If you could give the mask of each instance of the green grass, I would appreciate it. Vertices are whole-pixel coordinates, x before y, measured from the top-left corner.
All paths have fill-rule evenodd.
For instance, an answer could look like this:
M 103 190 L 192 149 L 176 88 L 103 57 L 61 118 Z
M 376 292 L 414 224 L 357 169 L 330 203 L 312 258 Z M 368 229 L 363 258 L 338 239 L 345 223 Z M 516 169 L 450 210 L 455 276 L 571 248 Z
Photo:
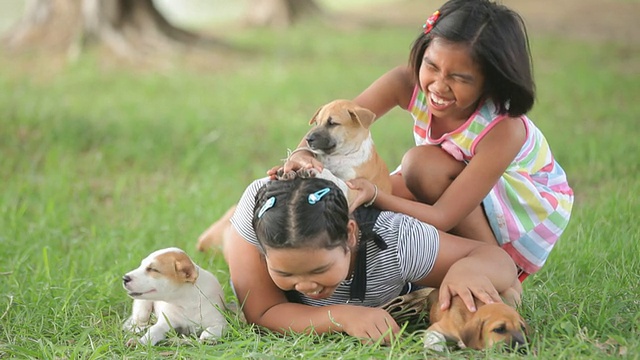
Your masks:
M 131 302 L 121 287 L 120 277 L 154 249 L 171 246 L 184 247 L 200 265 L 214 272 L 225 286 L 227 297 L 232 300 L 226 265 L 220 257 L 195 252 L 196 236 L 240 197 L 244 187 L 285 156 L 287 148 L 293 148 L 308 128 L 308 119 L 320 105 L 335 98 L 351 98 L 389 68 L 405 61 L 415 31 L 397 28 L 338 31 L 311 24 L 287 32 L 239 31 L 229 37 L 233 43 L 256 50 L 251 56 L 218 70 L 196 71 L 178 65 L 160 72 L 126 70 L 102 65 L 102 60 L 89 54 L 59 73 L 28 71 L 3 59 L 0 69 L 0 336 L 0 358 L 74 359 L 79 358 L 244 358 L 411 359 L 425 357 L 418 334 L 406 334 L 393 346 L 363 345 L 343 335 L 317 337 L 263 333 L 230 317 L 231 331 L 215 345 L 204 345 L 194 341 L 173 341 L 158 347 L 125 348 L 129 335 L 120 330 L 122 321 L 130 314 Z M 556 156 L 566 170 L 576 193 L 574 217 L 543 270 L 526 281 L 522 311 L 534 332 L 532 347 L 540 358 L 640 358 L 640 201 L 639 162 L 640 75 L 627 66 L 640 52 L 624 45 L 575 43 L 567 40 L 539 38 L 532 35 L 539 101 L 530 115 L 546 134 Z M 383 157 L 393 168 L 412 143 L 410 116 L 394 110 L 374 126 L 374 138 Z M 482 352 L 457 351 L 450 356 L 470 358 L 509 358 L 514 356 L 490 351 Z

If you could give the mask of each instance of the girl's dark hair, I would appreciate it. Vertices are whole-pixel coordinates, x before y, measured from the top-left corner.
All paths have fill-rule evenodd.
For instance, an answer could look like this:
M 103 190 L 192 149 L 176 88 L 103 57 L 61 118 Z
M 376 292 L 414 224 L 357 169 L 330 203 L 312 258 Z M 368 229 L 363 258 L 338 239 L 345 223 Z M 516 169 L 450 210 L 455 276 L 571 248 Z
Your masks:
M 450 0 L 439 9 L 440 15 L 433 27 L 427 34 L 421 33 L 413 43 L 410 55 L 409 64 L 417 81 L 425 51 L 433 39 L 437 37 L 451 42 L 468 44 L 473 58 L 480 66 L 485 78 L 485 93 L 496 104 L 498 113 L 515 117 L 525 114 L 532 108 L 535 98 L 535 86 L 532 73 L 532 65 L 528 38 L 524 21 L 520 15 L 508 8 L 488 0 Z
M 347 226 L 349 219 L 348 203 L 343 193 L 333 182 L 318 178 L 295 178 L 291 180 L 275 180 L 269 182 L 257 191 L 253 221 L 253 227 L 263 252 L 266 247 L 275 249 L 307 247 L 329 249 L 340 247 L 347 249 Z M 309 200 L 309 195 L 326 188 L 330 190 L 312 205 Z

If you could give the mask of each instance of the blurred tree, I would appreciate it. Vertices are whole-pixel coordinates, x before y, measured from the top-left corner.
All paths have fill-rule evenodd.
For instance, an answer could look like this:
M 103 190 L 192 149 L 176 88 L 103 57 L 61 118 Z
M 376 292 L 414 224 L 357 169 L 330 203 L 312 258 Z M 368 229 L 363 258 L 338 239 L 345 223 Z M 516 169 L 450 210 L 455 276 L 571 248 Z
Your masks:
M 75 57 L 89 44 L 102 44 L 118 55 L 130 59 L 134 59 L 162 51 L 184 50 L 185 46 L 210 45 L 217 42 L 171 25 L 156 8 L 152 0 L 29 0 L 25 14 L 15 27 L 4 36 L 3 43 L 9 50 L 37 50 L 66 52 L 68 57 Z
M 322 10 L 318 5 L 315 0 L 253 0 L 249 7 L 249 11 L 247 15 L 248 22 L 252 25 L 274 27 L 284 28 L 288 27 L 295 22 L 303 18 L 316 16 L 321 14 Z

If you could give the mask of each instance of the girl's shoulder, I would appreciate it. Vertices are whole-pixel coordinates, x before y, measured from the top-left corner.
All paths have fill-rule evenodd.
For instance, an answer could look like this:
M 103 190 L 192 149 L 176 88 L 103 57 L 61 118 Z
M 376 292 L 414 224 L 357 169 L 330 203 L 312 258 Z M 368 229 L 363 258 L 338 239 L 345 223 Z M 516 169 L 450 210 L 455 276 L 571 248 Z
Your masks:
M 379 219 L 374 229 L 386 243 L 390 252 L 395 253 L 396 259 L 401 276 L 407 281 L 416 281 L 423 278 L 433 269 L 440 247 L 440 238 L 438 230 L 433 226 L 405 214 L 383 211 L 378 218 Z
M 234 214 L 230 220 L 233 225 L 243 238 L 254 245 L 258 244 L 254 229 L 253 228 L 252 222 L 254 211 L 256 194 L 260 188 L 271 180 L 267 177 L 255 180 L 246 188 L 237 205 Z
M 388 238 L 391 242 L 405 243 L 409 243 L 424 236 L 426 233 L 430 234 L 437 233 L 437 229 L 431 225 L 406 214 L 388 211 L 381 211 L 375 224 L 374 229 L 386 242 Z
M 261 188 L 270 181 L 271 181 L 269 177 L 264 177 L 266 178 L 261 178 L 253 181 L 247 186 L 241 198 L 240 203 L 244 203 L 245 205 L 249 205 L 253 206 L 255 202 L 255 197 L 259 189 Z

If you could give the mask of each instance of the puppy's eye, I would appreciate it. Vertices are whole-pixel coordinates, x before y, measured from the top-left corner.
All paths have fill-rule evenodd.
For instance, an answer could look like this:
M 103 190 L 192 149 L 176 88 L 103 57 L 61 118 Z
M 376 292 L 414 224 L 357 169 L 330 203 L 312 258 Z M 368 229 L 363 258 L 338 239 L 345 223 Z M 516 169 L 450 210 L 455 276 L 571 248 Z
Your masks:
M 146 270 L 148 272 L 155 272 L 159 273 L 160 271 L 156 269 L 151 267 L 147 267 Z
M 332 117 L 329 117 L 327 121 L 327 123 L 329 126 L 333 126 L 340 125 L 334 121 Z
M 492 331 L 498 334 L 505 334 L 507 331 L 506 326 L 503 324 L 498 327 L 494 328 Z

